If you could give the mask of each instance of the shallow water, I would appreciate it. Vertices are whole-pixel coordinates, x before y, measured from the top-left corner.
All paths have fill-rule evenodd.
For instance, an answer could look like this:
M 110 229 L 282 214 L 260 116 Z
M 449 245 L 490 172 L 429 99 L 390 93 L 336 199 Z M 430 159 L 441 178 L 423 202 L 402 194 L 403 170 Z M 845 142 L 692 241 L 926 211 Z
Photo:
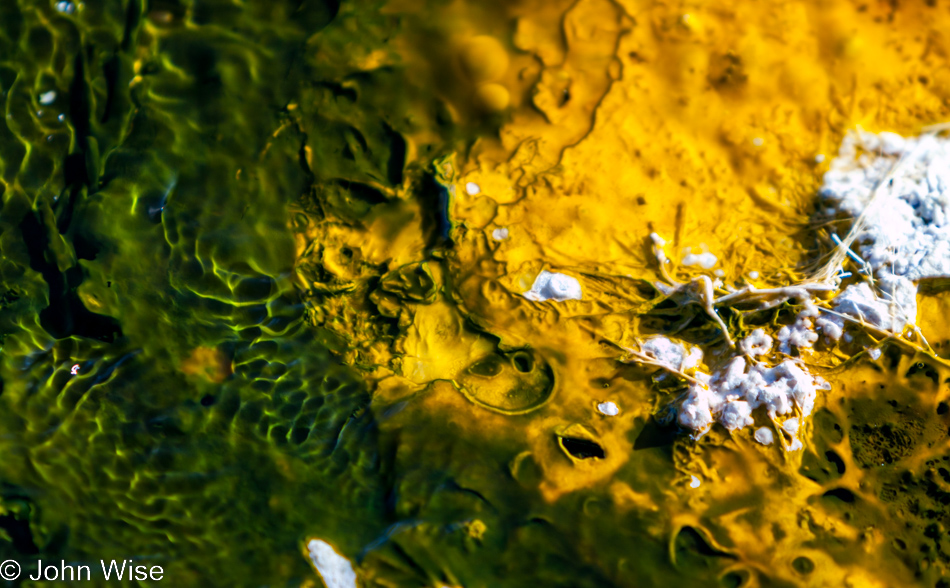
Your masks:
M 910 135 L 949 117 L 948 8 L 944 3 L 759 2 L 694 4 L 596 0 L 540 2 L 244 0 L 0 1 L 0 346 L 0 559 L 20 562 L 25 579 L 42 562 L 99 565 L 99 560 L 127 559 L 164 568 L 164 582 L 177 586 L 321 586 L 305 547 L 312 537 L 327 541 L 354 564 L 361 586 L 950 586 L 950 470 L 946 284 L 921 284 L 918 323 L 935 351 L 865 333 L 846 346 L 821 342 L 800 357 L 831 384 L 804 423 L 800 452 L 756 443 L 749 428 L 731 434 L 717 426 L 698 441 L 663 419 L 686 385 L 650 367 L 620 360 L 638 337 L 663 332 L 726 354 L 721 329 L 696 304 L 674 304 L 653 285 L 661 278 L 648 234 L 666 238 L 674 278 L 686 281 L 714 270 L 682 263 L 687 254 L 713 253 L 725 283 L 772 287 L 799 281 L 828 249 L 827 229 L 811 222 L 823 173 L 846 132 L 855 126 Z M 792 322 L 797 308 L 787 303 L 764 315 L 742 308 L 722 312 L 734 337 Z M 530 301 L 523 296 L 543 269 L 577 279 L 582 300 Z M 596 406 L 609 400 L 620 413 L 606 416 Z

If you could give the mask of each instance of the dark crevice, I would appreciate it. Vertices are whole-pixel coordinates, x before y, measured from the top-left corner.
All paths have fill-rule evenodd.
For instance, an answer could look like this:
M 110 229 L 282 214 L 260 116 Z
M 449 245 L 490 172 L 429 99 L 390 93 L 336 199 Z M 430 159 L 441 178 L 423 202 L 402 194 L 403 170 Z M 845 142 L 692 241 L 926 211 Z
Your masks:
M 681 307 L 675 301 L 669 298 L 666 298 L 653 306 L 652 310 L 677 310 Z
M 896 346 L 891 345 L 886 348 L 884 353 L 889 369 L 894 370 L 899 366 L 902 358 L 902 351 Z
M 380 191 L 368 185 L 346 180 L 337 180 L 337 184 L 355 198 L 371 205 L 381 204 L 388 201 L 388 198 Z
M 118 87 L 120 80 L 121 63 L 119 55 L 114 55 L 103 63 L 102 68 L 105 81 L 106 91 L 106 99 L 101 120 L 103 124 L 107 122 L 112 114 L 115 102 L 116 92 L 121 91 Z
M 468 494 L 475 497 L 488 506 L 492 506 L 491 502 L 481 493 L 473 489 L 461 486 L 454 480 L 449 479 L 445 483 L 445 488 L 452 491 Z
M 841 457 L 835 452 L 831 450 L 827 450 L 825 455 L 829 462 L 831 462 L 836 468 L 839 475 L 844 474 L 846 468 L 844 463 Z
M 403 171 L 405 163 L 407 148 L 406 142 L 402 135 L 395 131 L 394 129 L 384 122 L 383 125 L 388 141 L 390 148 L 390 155 L 387 164 L 387 177 L 391 185 L 398 186 L 403 183 Z
M 94 260 L 98 254 L 100 249 L 99 245 L 84 235 L 78 234 L 74 236 L 72 240 L 77 259 Z
M 328 89 L 330 91 L 334 98 L 343 98 L 354 104 L 357 99 L 357 92 L 354 88 L 345 87 L 340 84 L 330 81 L 322 81 L 315 84 L 316 87 L 320 87 Z
M 88 88 L 85 78 L 85 63 L 81 52 L 76 55 L 74 66 L 75 74 L 69 90 L 70 103 L 70 121 L 75 131 L 78 144 L 83 144 L 82 140 L 90 134 L 89 118 L 91 109 Z
M 855 494 L 846 488 L 837 488 L 828 491 L 823 494 L 824 497 L 828 497 L 835 498 L 849 504 L 855 503 L 856 498 Z
M 423 209 L 422 227 L 427 239 L 427 247 L 432 248 L 437 248 L 451 243 L 450 237 L 451 225 L 448 209 L 449 203 L 449 193 L 447 188 L 438 182 L 432 174 L 428 173 L 424 176 L 419 193 L 419 199 Z
M 359 145 L 361 153 L 366 153 L 370 152 L 370 148 L 366 139 L 362 132 L 357 128 L 353 126 L 348 126 L 347 129 Z
M 528 353 L 518 353 L 512 357 L 512 362 L 516 370 L 522 373 L 528 373 L 532 371 L 533 365 L 533 359 Z
M 592 458 L 601 459 L 605 458 L 605 452 L 601 446 L 594 442 L 586 439 L 566 437 L 558 437 L 562 446 L 569 454 L 578 459 L 588 459 Z
M 909 378 L 918 373 L 921 373 L 932 380 L 935 385 L 939 385 L 940 379 L 939 375 L 935 369 L 931 366 L 922 362 L 917 362 L 906 371 L 905 377 Z
M 675 441 L 678 436 L 678 430 L 676 426 L 671 425 L 663 426 L 651 417 L 642 428 L 634 443 L 634 451 L 639 450 L 669 446 Z
M 143 0 L 133 0 L 129 2 L 126 14 L 126 19 L 121 46 L 122 50 L 126 52 L 130 51 L 134 46 L 136 36 L 143 14 Z
M 121 330 L 118 322 L 110 317 L 90 312 L 82 303 L 76 291 L 83 279 L 81 267 L 75 266 L 61 273 L 55 263 L 47 258 L 49 236 L 35 213 L 26 214 L 19 226 L 29 255 L 31 268 L 41 274 L 49 288 L 49 305 L 40 312 L 40 325 L 55 338 L 64 338 L 74 335 L 110 342 L 121 336 Z
M 67 187 L 58 201 L 53 203 L 53 208 L 56 218 L 56 222 L 57 230 L 62 234 L 66 233 L 71 222 L 80 190 L 75 187 Z
M 733 571 L 729 572 L 722 577 L 719 584 L 725 588 L 740 588 L 747 585 L 749 574 L 746 570 L 740 570 L 738 571 Z
M 675 544 L 679 550 L 689 550 L 705 557 L 718 557 L 732 559 L 737 559 L 734 555 L 719 550 L 715 548 L 705 539 L 701 533 L 694 528 L 689 526 L 684 526 L 680 530 L 675 539 Z
M 75 131 L 75 139 L 76 151 L 67 155 L 64 166 L 64 178 L 66 186 L 70 188 L 68 208 L 71 210 L 67 216 L 71 217 L 72 200 L 76 199 L 79 194 L 78 187 L 87 186 L 94 190 L 98 181 L 98 144 L 93 136 L 90 122 L 92 109 L 90 89 L 85 78 L 86 70 L 86 62 L 81 53 L 76 56 L 74 67 L 75 73 L 69 89 L 69 119 Z M 61 218 L 62 227 L 68 225 L 70 218 Z
M 64 177 L 64 181 L 66 185 L 79 185 L 88 184 L 89 180 L 87 172 L 85 156 L 82 152 L 78 152 L 70 154 L 66 157 L 63 165 Z
M 40 552 L 35 543 L 30 527 L 29 520 L 17 518 L 15 514 L 11 513 L 10 514 L 0 515 L 0 527 L 12 541 L 13 547 L 19 554 L 26 555 L 34 555 Z
M 795 571 L 803 575 L 807 575 L 814 571 L 815 566 L 811 559 L 801 556 L 792 561 L 792 566 Z

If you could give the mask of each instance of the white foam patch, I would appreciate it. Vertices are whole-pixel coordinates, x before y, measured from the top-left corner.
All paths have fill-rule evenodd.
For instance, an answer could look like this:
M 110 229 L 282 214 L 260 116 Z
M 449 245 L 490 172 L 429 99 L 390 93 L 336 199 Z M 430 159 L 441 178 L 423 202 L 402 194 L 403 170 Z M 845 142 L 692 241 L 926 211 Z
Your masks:
M 600 413 L 606 416 L 614 416 L 618 415 L 620 411 L 618 407 L 615 403 L 608 401 L 597 405 L 597 408 Z
M 790 435 L 794 436 L 797 435 L 800 425 L 798 417 L 793 417 L 786 420 L 782 425 L 782 429 Z
M 881 288 L 881 296 L 877 296 L 866 282 L 850 285 L 840 294 L 833 301 L 835 311 L 855 318 L 880 329 L 895 332 L 901 332 L 905 326 L 912 325 L 916 322 L 917 307 L 916 298 L 916 286 L 908 280 L 895 280 L 894 292 Z M 846 319 L 839 316 L 832 315 L 822 318 L 828 323 L 834 324 L 837 328 L 836 333 L 842 330 Z
M 656 336 L 646 339 L 641 345 L 641 350 L 643 354 L 653 359 L 659 364 L 673 371 L 685 371 L 699 366 L 703 359 L 703 351 L 697 347 L 688 347 L 682 343 L 663 336 Z
M 704 269 L 710 269 L 715 266 L 719 259 L 714 254 L 707 252 L 699 254 L 687 254 L 682 261 L 682 265 L 687 266 L 698 265 Z
M 880 329 L 898 333 L 917 321 L 916 282 L 922 279 L 950 276 L 950 141 L 930 133 L 909 139 L 887 131 L 877 135 L 859 130 L 848 134 L 843 141 L 838 155 L 831 163 L 820 192 L 825 216 L 834 217 L 844 215 L 854 219 L 865 214 L 865 227 L 858 235 L 854 245 L 875 277 L 875 291 L 866 283 L 849 285 L 834 301 L 835 311 L 860 320 Z M 818 325 L 829 338 L 837 340 L 845 323 L 842 317 L 827 316 Z M 872 204 L 875 190 L 884 191 Z
M 820 211 L 815 220 L 834 227 L 844 219 L 862 222 L 851 248 L 851 274 L 841 273 L 842 278 L 865 274 L 840 291 L 825 308 L 818 308 L 811 293 L 804 288 L 785 287 L 783 300 L 793 299 L 802 308 L 792 323 L 771 334 L 760 328 L 741 341 L 731 357 L 723 355 L 712 374 L 693 372 L 688 390 L 676 411 L 676 421 L 699 439 L 717 422 L 731 432 L 750 426 L 767 415 L 773 423 L 780 423 L 779 436 L 788 452 L 801 449 L 804 420 L 813 412 L 818 391 L 831 389 L 825 380 L 811 374 L 803 362 L 790 358 L 779 362 L 750 359 L 773 356 L 776 352 L 787 355 L 813 347 L 822 335 L 828 342 L 855 340 L 845 327 L 856 322 L 884 332 L 901 333 L 917 324 L 917 281 L 929 278 L 950 277 L 950 140 L 930 133 L 914 138 L 904 138 L 892 133 L 873 134 L 858 130 L 847 135 L 836 158 L 829 165 L 820 194 Z M 641 345 L 644 356 L 671 370 L 684 371 L 686 346 L 666 338 L 654 338 Z M 718 260 L 711 254 L 688 254 L 682 264 L 712 268 Z M 659 264 L 669 263 L 661 248 L 666 243 L 656 233 L 650 235 Z M 775 443 L 775 436 L 769 428 L 760 426 L 752 436 L 760 443 Z M 882 357 L 880 347 L 867 350 L 873 360 Z M 657 288 L 669 295 L 677 289 L 657 283 Z M 760 274 L 751 270 L 747 276 L 755 281 Z M 715 358 L 721 352 L 713 348 L 711 355 Z
M 740 348 L 742 352 L 754 357 L 768 354 L 772 348 L 773 339 L 761 328 L 755 330 L 740 342 Z
M 568 300 L 582 300 L 582 294 L 581 285 L 577 279 L 567 275 L 543 270 L 537 277 L 530 291 L 523 293 L 524 298 L 534 301 L 543 301 L 552 300 L 560 302 Z
M 868 206 L 876 186 L 900 159 L 900 163 L 894 178 L 882 187 L 886 192 L 883 201 L 866 212 L 867 228 L 859 237 L 860 253 L 874 270 L 916 281 L 923 278 L 950 276 L 950 141 L 930 134 L 908 139 L 887 131 L 878 135 L 858 130 L 848 134 L 824 178 L 824 184 L 820 193 L 826 206 L 855 218 L 861 215 Z
M 509 236 L 509 230 L 506 228 L 498 228 L 493 230 L 492 235 L 493 239 L 499 241 L 506 240 Z
M 705 434 L 716 421 L 731 432 L 754 424 L 753 411 L 763 406 L 771 419 L 790 414 L 797 408 L 804 417 L 813 411 L 818 389 L 828 390 L 830 386 L 821 378 L 810 374 L 802 364 L 788 358 L 774 367 L 763 363 L 748 364 L 744 356 L 739 355 L 732 358 L 712 375 L 696 374 L 698 382 L 692 383 L 677 413 L 677 419 L 680 425 L 693 431 L 696 439 Z
M 357 588 L 357 578 L 351 563 L 341 555 L 337 553 L 329 543 L 319 539 L 311 539 L 308 545 L 309 556 L 327 588 Z
M 779 345 L 779 351 L 786 354 L 790 354 L 793 347 L 801 349 L 812 347 L 819 337 L 815 330 L 812 320 L 819 317 L 819 309 L 805 292 L 796 298 L 805 306 L 797 315 L 795 323 L 781 327 L 776 335 Z

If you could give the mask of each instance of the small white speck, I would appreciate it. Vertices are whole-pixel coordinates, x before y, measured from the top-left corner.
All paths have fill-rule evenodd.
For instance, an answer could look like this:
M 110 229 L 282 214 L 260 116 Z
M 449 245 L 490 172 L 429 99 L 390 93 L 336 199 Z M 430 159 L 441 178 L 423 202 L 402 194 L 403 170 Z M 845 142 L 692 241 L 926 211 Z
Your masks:
M 764 144 L 764 140 L 760 137 L 757 137 L 752 140 L 753 145 L 757 146 L 758 147 L 762 146 Z
M 789 446 L 785 449 L 789 452 L 800 450 L 804 447 L 800 440 L 796 438 L 797 439 L 793 439 Z
M 771 445 L 774 441 L 774 436 L 773 431 L 766 427 L 761 427 L 755 431 L 754 435 L 754 439 L 758 442 L 764 445 Z
M 75 11 L 75 7 L 72 2 L 64 0 L 56 3 L 55 8 L 58 12 L 67 14 L 71 14 Z
M 65 115 L 66 114 L 60 114 L 59 116 L 58 114 L 57 120 L 60 122 L 64 122 L 66 118 Z
M 748 274 L 751 279 L 758 279 L 760 275 L 759 272 L 755 271 L 752 271 Z
M 73 375 L 77 375 L 79 371 L 80 367 L 80 365 L 78 364 L 74 364 L 69 372 Z
M 597 408 L 600 413 L 607 416 L 615 416 L 619 414 L 619 410 L 618 406 L 614 403 L 608 401 L 597 405 Z
M 39 103 L 43 105 L 49 105 L 53 103 L 56 99 L 57 95 L 56 91 L 51 90 L 44 93 L 40 94 L 39 99 Z
M 506 228 L 500 228 L 493 230 L 492 235 L 493 239 L 500 241 L 507 239 L 509 236 L 509 230 Z
M 722 276 L 723 278 L 725 274 L 724 270 L 720 269 L 716 269 L 714 272 L 714 275 L 721 278 Z
M 694 475 L 691 475 L 691 480 L 689 486 L 694 489 L 699 487 L 701 484 L 701 479 Z
M 822 163 L 825 159 L 825 155 L 823 154 L 819 154 L 815 156 L 815 162 L 818 163 Z
M 479 185 L 473 182 L 468 182 L 466 185 L 466 192 L 470 195 L 474 196 L 479 194 L 481 192 Z
M 880 348 L 874 347 L 876 348 L 870 348 L 868 351 L 869 356 L 874 360 L 878 360 L 881 356 L 882 352 Z

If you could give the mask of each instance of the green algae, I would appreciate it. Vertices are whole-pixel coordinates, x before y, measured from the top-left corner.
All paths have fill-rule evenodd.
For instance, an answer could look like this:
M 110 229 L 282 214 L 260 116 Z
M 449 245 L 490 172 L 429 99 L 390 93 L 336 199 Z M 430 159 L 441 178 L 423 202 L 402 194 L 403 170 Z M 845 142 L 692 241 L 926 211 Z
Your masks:
M 37 559 L 82 562 L 126 556 L 163 565 L 173 585 L 289 585 L 313 580 L 313 571 L 298 549 L 304 535 L 320 529 L 352 550 L 376 536 L 382 525 L 383 488 L 365 385 L 336 362 L 302 323 L 303 310 L 289 279 L 296 259 L 286 211 L 312 184 L 311 172 L 300 162 L 304 137 L 297 128 L 274 138 L 275 131 L 292 124 L 286 105 L 301 97 L 301 79 L 319 79 L 304 62 L 306 40 L 330 22 L 339 8 L 331 3 L 259 3 L 239 9 L 229 2 L 86 2 L 69 13 L 58 12 L 52 2 L 4 3 L 0 20 L 0 51 L 4 113 L 0 134 L 3 186 L 2 241 L 2 493 L 9 530 L 0 555 L 20 559 L 27 575 Z M 228 379 L 194 376 L 181 369 L 197 349 L 211 349 L 224 358 Z M 39 94 L 56 91 L 52 104 L 38 104 Z
M 162 566 L 173 585 L 312 585 L 317 579 L 299 548 L 309 534 L 328 538 L 352 556 L 406 516 L 396 509 L 394 442 L 380 443 L 365 384 L 335 358 L 304 320 L 305 310 L 293 286 L 295 251 L 287 220 L 296 205 L 320 219 L 330 210 L 356 220 L 398 196 L 393 191 L 404 183 L 405 133 L 431 126 L 442 139 L 427 149 L 437 156 L 461 133 L 435 97 L 420 102 L 399 66 L 364 71 L 351 63 L 352 23 L 369 31 L 366 46 L 383 45 L 392 28 L 389 18 L 365 18 L 375 7 L 327 3 L 132 2 L 86 2 L 65 14 L 51 3 L 3 3 L 0 29 L 4 118 L 0 123 L 3 189 L 2 236 L 2 460 L 4 534 L 0 556 L 24 561 L 24 574 L 35 574 L 35 560 L 79 562 L 128 557 Z M 432 281 L 418 265 L 382 276 L 382 294 L 421 301 L 431 297 Z M 430 533 L 485 508 L 459 488 L 444 506 L 432 506 Z M 434 488 L 409 486 L 397 500 L 428 503 Z M 432 462 L 420 473 L 450 481 L 453 472 Z M 38 95 L 55 90 L 55 102 L 40 105 Z M 505 552 L 496 540 L 491 554 Z

